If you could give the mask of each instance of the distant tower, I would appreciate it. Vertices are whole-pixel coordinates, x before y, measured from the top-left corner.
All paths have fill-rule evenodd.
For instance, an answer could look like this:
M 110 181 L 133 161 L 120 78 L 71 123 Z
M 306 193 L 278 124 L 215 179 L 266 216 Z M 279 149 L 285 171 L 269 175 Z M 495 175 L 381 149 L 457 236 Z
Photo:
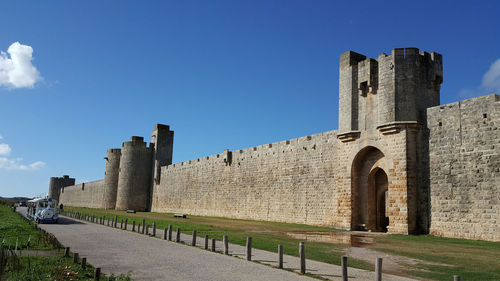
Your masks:
M 60 193 L 62 188 L 67 186 L 71 186 L 75 184 L 75 180 L 74 178 L 70 178 L 67 174 L 62 177 L 52 177 L 50 178 L 49 189 L 48 197 L 57 200 L 59 203 Z
M 174 131 L 171 131 L 168 125 L 156 124 L 154 129 L 152 133 L 151 146 L 154 147 L 153 163 L 152 180 L 151 188 L 150 192 L 149 205 L 151 207 L 152 201 L 153 189 L 154 185 L 160 183 L 160 172 L 161 166 L 164 166 L 172 164 L 173 143 L 174 135 Z
M 106 161 L 104 181 L 104 196 L 103 207 L 106 209 L 115 209 L 117 197 L 118 182 L 119 176 L 120 161 L 121 153 L 121 149 L 108 149 L 106 156 Z
M 150 194 L 153 150 L 152 145 L 149 148 L 143 140 L 143 137 L 133 136 L 131 140 L 122 144 L 118 182 L 116 206 L 115 209 L 122 210 L 132 209 L 138 211 L 145 211 L 149 209 L 148 203 Z

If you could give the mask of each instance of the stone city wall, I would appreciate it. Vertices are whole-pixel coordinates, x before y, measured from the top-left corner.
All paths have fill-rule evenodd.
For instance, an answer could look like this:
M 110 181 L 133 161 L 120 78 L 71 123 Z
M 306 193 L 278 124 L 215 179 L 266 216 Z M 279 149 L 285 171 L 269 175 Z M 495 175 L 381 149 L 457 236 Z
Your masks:
M 66 206 L 84 207 L 95 208 L 104 208 L 104 180 L 99 180 L 97 181 L 87 182 L 71 186 L 63 187 L 60 192 L 60 203 Z
M 499 95 L 489 95 L 439 106 L 428 109 L 428 126 L 430 130 L 430 139 L 429 143 L 430 157 L 431 224 L 430 233 L 437 235 L 452 237 L 500 241 L 500 234 L 498 226 L 500 219 L 500 132 L 499 126 L 500 118 L 500 108 Z
M 406 168 L 407 134 L 405 128 L 401 132 L 384 136 L 376 130 L 370 133 L 362 133 L 359 139 L 344 144 L 337 139 L 337 130 L 280 142 L 214 155 L 161 167 L 161 182 L 154 186 L 152 208 L 152 212 L 179 212 L 197 215 L 216 216 L 332 226 L 347 229 L 351 228 L 351 196 L 353 188 L 351 181 L 351 167 L 357 153 L 364 148 L 369 147 L 382 151 L 384 158 L 377 164 L 388 173 L 390 194 L 386 213 L 391 219 L 390 231 L 394 233 L 409 233 L 408 221 L 414 222 L 416 218 L 409 218 L 410 213 L 407 209 L 407 200 L 415 198 L 408 194 Z
M 347 192 L 339 190 L 336 183 L 340 175 L 337 160 L 337 142 L 335 130 L 315 135 L 234 151 L 226 151 L 221 154 L 209 156 L 162 167 L 160 184 L 154 186 L 152 212 L 182 212 L 191 214 L 276 221 L 285 221 L 298 223 L 340 225 L 348 229 L 350 217 L 338 202 L 348 197 Z

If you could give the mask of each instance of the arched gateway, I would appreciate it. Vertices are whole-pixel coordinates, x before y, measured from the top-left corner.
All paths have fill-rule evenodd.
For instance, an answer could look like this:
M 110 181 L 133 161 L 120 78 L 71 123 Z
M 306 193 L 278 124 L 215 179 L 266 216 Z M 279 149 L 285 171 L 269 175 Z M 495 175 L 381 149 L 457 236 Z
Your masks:
M 378 149 L 372 146 L 370 146 L 361 150 L 356 156 L 352 164 L 352 193 L 351 230 L 365 230 L 386 232 L 389 224 L 389 219 L 386 210 L 388 194 L 388 177 L 385 171 L 387 168 L 384 154 Z

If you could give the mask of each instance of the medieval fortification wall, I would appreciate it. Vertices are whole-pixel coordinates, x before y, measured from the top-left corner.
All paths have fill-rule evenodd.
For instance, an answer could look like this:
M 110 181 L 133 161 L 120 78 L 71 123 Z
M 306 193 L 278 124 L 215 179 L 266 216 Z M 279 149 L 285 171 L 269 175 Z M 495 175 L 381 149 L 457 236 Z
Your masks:
M 438 235 L 473 239 L 500 240 L 499 230 L 500 208 L 500 105 L 499 95 L 488 95 L 428 109 L 428 126 L 430 130 L 430 153 L 431 215 L 431 233 Z
M 386 231 L 392 233 L 430 233 L 443 236 L 500 241 L 500 230 L 497 223 L 500 219 L 499 195 L 500 173 L 499 96 L 491 95 L 439 106 L 439 90 L 443 79 L 441 54 L 420 52 L 417 48 L 393 49 L 391 55 L 382 54 L 374 60 L 353 52 L 342 53 L 340 60 L 339 129 L 322 133 L 234 151 L 226 150 L 222 153 L 179 163 L 172 164 L 173 132 L 165 125 L 156 124 L 149 147 L 141 137 L 133 137 L 120 148 L 107 150 L 104 180 L 66 187 L 75 183 L 58 177 L 50 187 L 51 196 L 60 195 L 60 202 L 66 205 L 125 210 L 169 212 L 321 225 L 356 230 Z
M 63 187 L 60 193 L 60 202 L 68 206 L 86 207 L 93 208 L 104 208 L 104 180 L 99 180 L 97 181 L 87 182 L 71 186 Z

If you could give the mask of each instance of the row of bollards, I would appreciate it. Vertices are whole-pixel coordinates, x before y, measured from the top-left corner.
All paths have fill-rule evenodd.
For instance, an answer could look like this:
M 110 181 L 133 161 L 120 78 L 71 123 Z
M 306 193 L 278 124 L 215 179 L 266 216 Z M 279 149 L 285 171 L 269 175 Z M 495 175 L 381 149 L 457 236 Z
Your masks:
M 100 274 L 101 270 L 100 268 L 96 268 L 94 274 L 94 280 L 100 280 Z M 87 259 L 86 257 L 82 257 L 81 260 L 81 267 L 84 271 L 86 268 L 87 263 Z M 73 256 L 73 263 L 78 264 L 79 262 L 79 253 L 74 253 Z M 68 247 L 66 247 L 64 257 L 69 257 L 70 255 L 70 248 Z
M 77 213 L 68 213 L 67 215 L 78 219 L 82 219 L 96 223 L 99 218 L 99 223 L 104 225 L 106 220 L 109 227 L 110 223 L 112 227 L 117 228 L 118 219 L 116 215 L 111 221 L 105 219 L 105 217 L 98 218 L 84 215 Z M 306 263 L 305 242 L 299 242 L 300 274 L 306 274 Z M 136 225 L 138 234 L 139 233 L 149 235 L 149 225 L 146 224 L 146 220 L 143 218 L 142 223 L 136 224 L 136 222 L 132 220 L 132 232 L 136 232 Z M 377 258 L 375 264 L 375 281 L 382 281 L 382 268 L 383 258 Z M 216 239 L 209 239 L 209 235 L 204 235 L 204 249 L 216 252 Z M 348 281 L 348 275 L 347 256 L 342 256 L 341 259 L 342 281 Z M 246 237 L 246 260 L 251 261 L 252 259 L 252 237 Z M 163 237 L 164 240 L 172 241 L 173 226 L 170 223 L 167 228 L 164 228 Z M 278 244 L 278 268 L 283 269 L 283 246 Z M 227 235 L 224 235 L 222 241 L 224 254 L 229 255 L 229 240 Z M 198 230 L 193 230 L 190 246 L 196 246 Z M 128 218 L 124 219 L 126 220 L 121 219 L 119 228 L 127 230 Z M 181 241 L 181 229 L 177 227 L 176 232 L 175 242 L 180 243 Z M 157 227 L 156 222 L 153 222 L 151 235 L 154 237 L 156 236 Z M 454 275 L 453 278 L 454 281 L 461 281 L 460 276 Z M 96 275 L 94 276 L 100 276 L 100 268 L 96 268 Z M 75 264 L 78 259 L 78 253 L 74 253 Z M 69 248 L 66 248 L 65 256 L 69 256 Z M 84 257 L 82 260 L 82 268 L 87 260 Z M 209 240 L 211 240 L 211 244 L 209 249 Z M 99 270 L 99 274 L 97 274 L 98 269 Z

